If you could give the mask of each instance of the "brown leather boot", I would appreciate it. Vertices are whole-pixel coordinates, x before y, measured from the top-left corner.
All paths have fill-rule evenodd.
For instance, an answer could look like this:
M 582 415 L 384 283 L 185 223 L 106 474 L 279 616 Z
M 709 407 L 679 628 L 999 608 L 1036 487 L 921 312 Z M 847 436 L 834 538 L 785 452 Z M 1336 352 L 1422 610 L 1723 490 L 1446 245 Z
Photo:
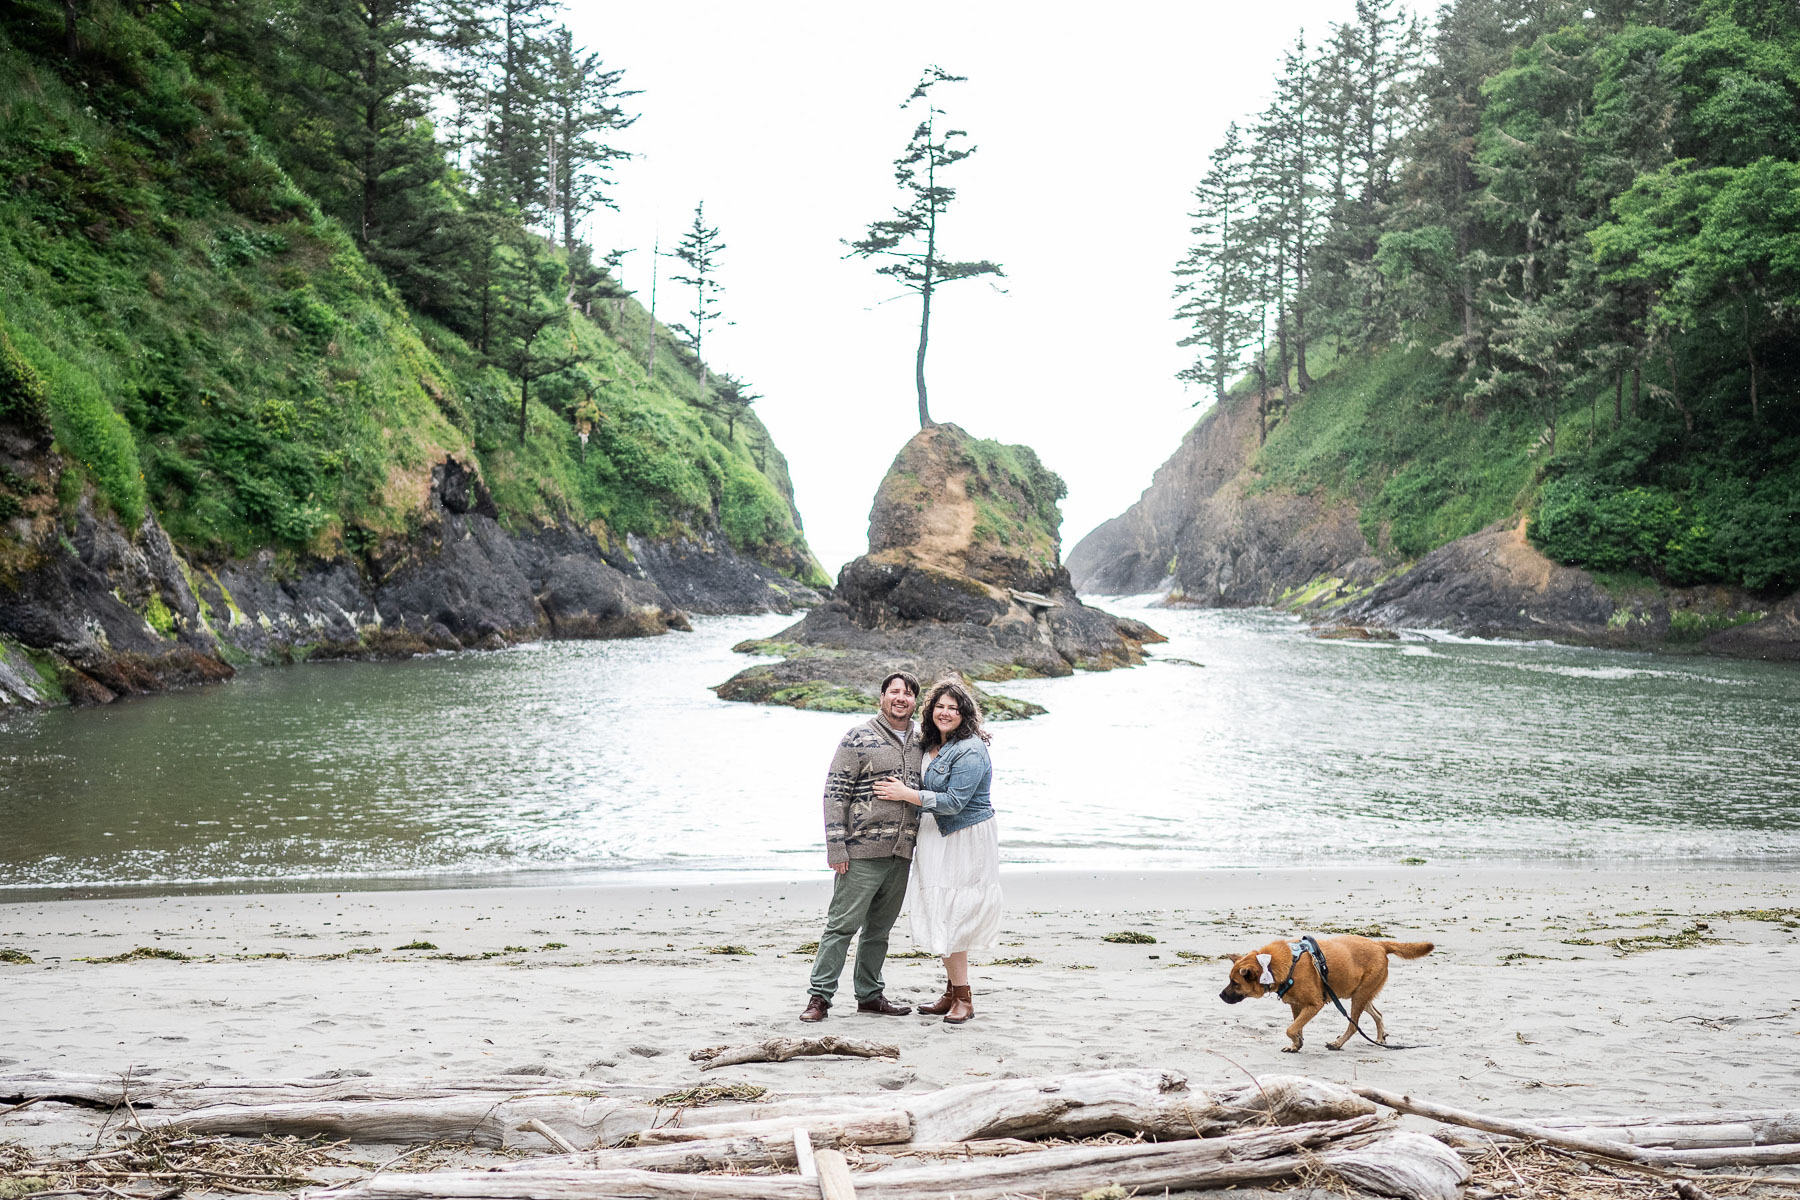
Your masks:
M 971 989 L 968 985 L 951 987 L 952 1005 L 943 1018 L 945 1023 L 959 1024 L 968 1021 L 974 1014 Z
M 817 1022 L 826 1019 L 830 1006 L 830 1001 L 817 995 L 810 995 L 806 1006 L 799 1019 L 806 1022 Z
M 954 1001 L 953 987 L 947 980 L 944 991 L 940 998 L 929 1004 L 919 1004 L 917 1011 L 922 1014 L 942 1016 L 950 1011 Z

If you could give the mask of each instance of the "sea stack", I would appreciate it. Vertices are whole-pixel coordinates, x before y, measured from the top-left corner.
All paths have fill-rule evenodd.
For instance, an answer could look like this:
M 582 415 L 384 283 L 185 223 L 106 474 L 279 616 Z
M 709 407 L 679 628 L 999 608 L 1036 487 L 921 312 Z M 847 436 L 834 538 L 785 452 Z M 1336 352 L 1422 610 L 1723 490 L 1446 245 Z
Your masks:
M 925 683 L 948 674 L 973 682 L 1069 675 L 1076 669 L 1107 669 L 1141 663 L 1143 644 L 1165 640 L 1145 624 L 1083 605 L 1060 558 L 1059 505 L 1065 485 L 1029 448 L 973 438 L 955 424 L 923 428 L 902 448 L 877 491 L 870 515 L 869 551 L 842 568 L 833 597 L 777 636 L 738 645 L 742 652 L 781 655 L 785 661 L 748 668 L 714 689 L 722 698 L 842 712 L 869 712 L 882 674 L 893 668 L 909 669 Z M 1044 711 L 1036 705 L 983 693 L 983 705 L 994 720 L 1021 717 Z

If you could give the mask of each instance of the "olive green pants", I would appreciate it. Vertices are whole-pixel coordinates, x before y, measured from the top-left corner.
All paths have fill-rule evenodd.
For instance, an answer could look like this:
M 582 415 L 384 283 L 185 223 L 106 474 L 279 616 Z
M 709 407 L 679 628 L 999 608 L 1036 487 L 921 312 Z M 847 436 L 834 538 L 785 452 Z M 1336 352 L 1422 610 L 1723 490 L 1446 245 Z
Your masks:
M 899 856 L 871 859 L 851 859 L 846 872 L 837 876 L 811 977 L 809 993 L 829 1000 L 835 995 L 851 939 L 859 934 L 852 986 L 859 1002 L 883 993 L 882 969 L 892 927 L 903 905 L 911 860 Z

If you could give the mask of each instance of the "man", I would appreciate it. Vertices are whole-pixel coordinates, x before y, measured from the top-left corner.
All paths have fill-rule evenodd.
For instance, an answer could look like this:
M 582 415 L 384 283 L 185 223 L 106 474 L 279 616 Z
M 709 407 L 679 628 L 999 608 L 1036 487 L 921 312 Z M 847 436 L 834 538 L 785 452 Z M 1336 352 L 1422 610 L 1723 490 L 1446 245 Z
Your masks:
M 901 1017 L 911 1012 L 910 1006 L 892 1004 L 885 998 L 882 971 L 891 929 L 903 903 L 919 819 L 917 806 L 874 798 L 872 786 L 877 779 L 895 778 L 916 789 L 920 783 L 922 747 L 911 719 L 919 693 L 918 679 L 904 671 L 894 671 L 882 681 L 877 717 L 853 727 L 840 742 L 829 767 L 824 794 L 824 816 L 828 863 L 836 873 L 833 895 L 810 980 L 810 997 L 800 1020 L 814 1022 L 825 1019 L 839 982 L 850 941 L 859 934 L 853 981 L 859 1012 Z

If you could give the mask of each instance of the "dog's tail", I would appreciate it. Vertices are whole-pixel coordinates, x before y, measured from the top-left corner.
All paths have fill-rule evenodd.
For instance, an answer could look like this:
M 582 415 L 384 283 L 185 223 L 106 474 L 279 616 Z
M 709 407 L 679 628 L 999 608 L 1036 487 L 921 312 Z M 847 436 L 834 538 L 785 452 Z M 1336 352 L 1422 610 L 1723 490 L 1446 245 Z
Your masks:
M 1381 940 L 1379 944 L 1387 954 L 1396 955 L 1404 959 L 1414 959 L 1422 957 L 1430 953 L 1435 946 L 1431 942 L 1400 942 L 1389 940 Z

